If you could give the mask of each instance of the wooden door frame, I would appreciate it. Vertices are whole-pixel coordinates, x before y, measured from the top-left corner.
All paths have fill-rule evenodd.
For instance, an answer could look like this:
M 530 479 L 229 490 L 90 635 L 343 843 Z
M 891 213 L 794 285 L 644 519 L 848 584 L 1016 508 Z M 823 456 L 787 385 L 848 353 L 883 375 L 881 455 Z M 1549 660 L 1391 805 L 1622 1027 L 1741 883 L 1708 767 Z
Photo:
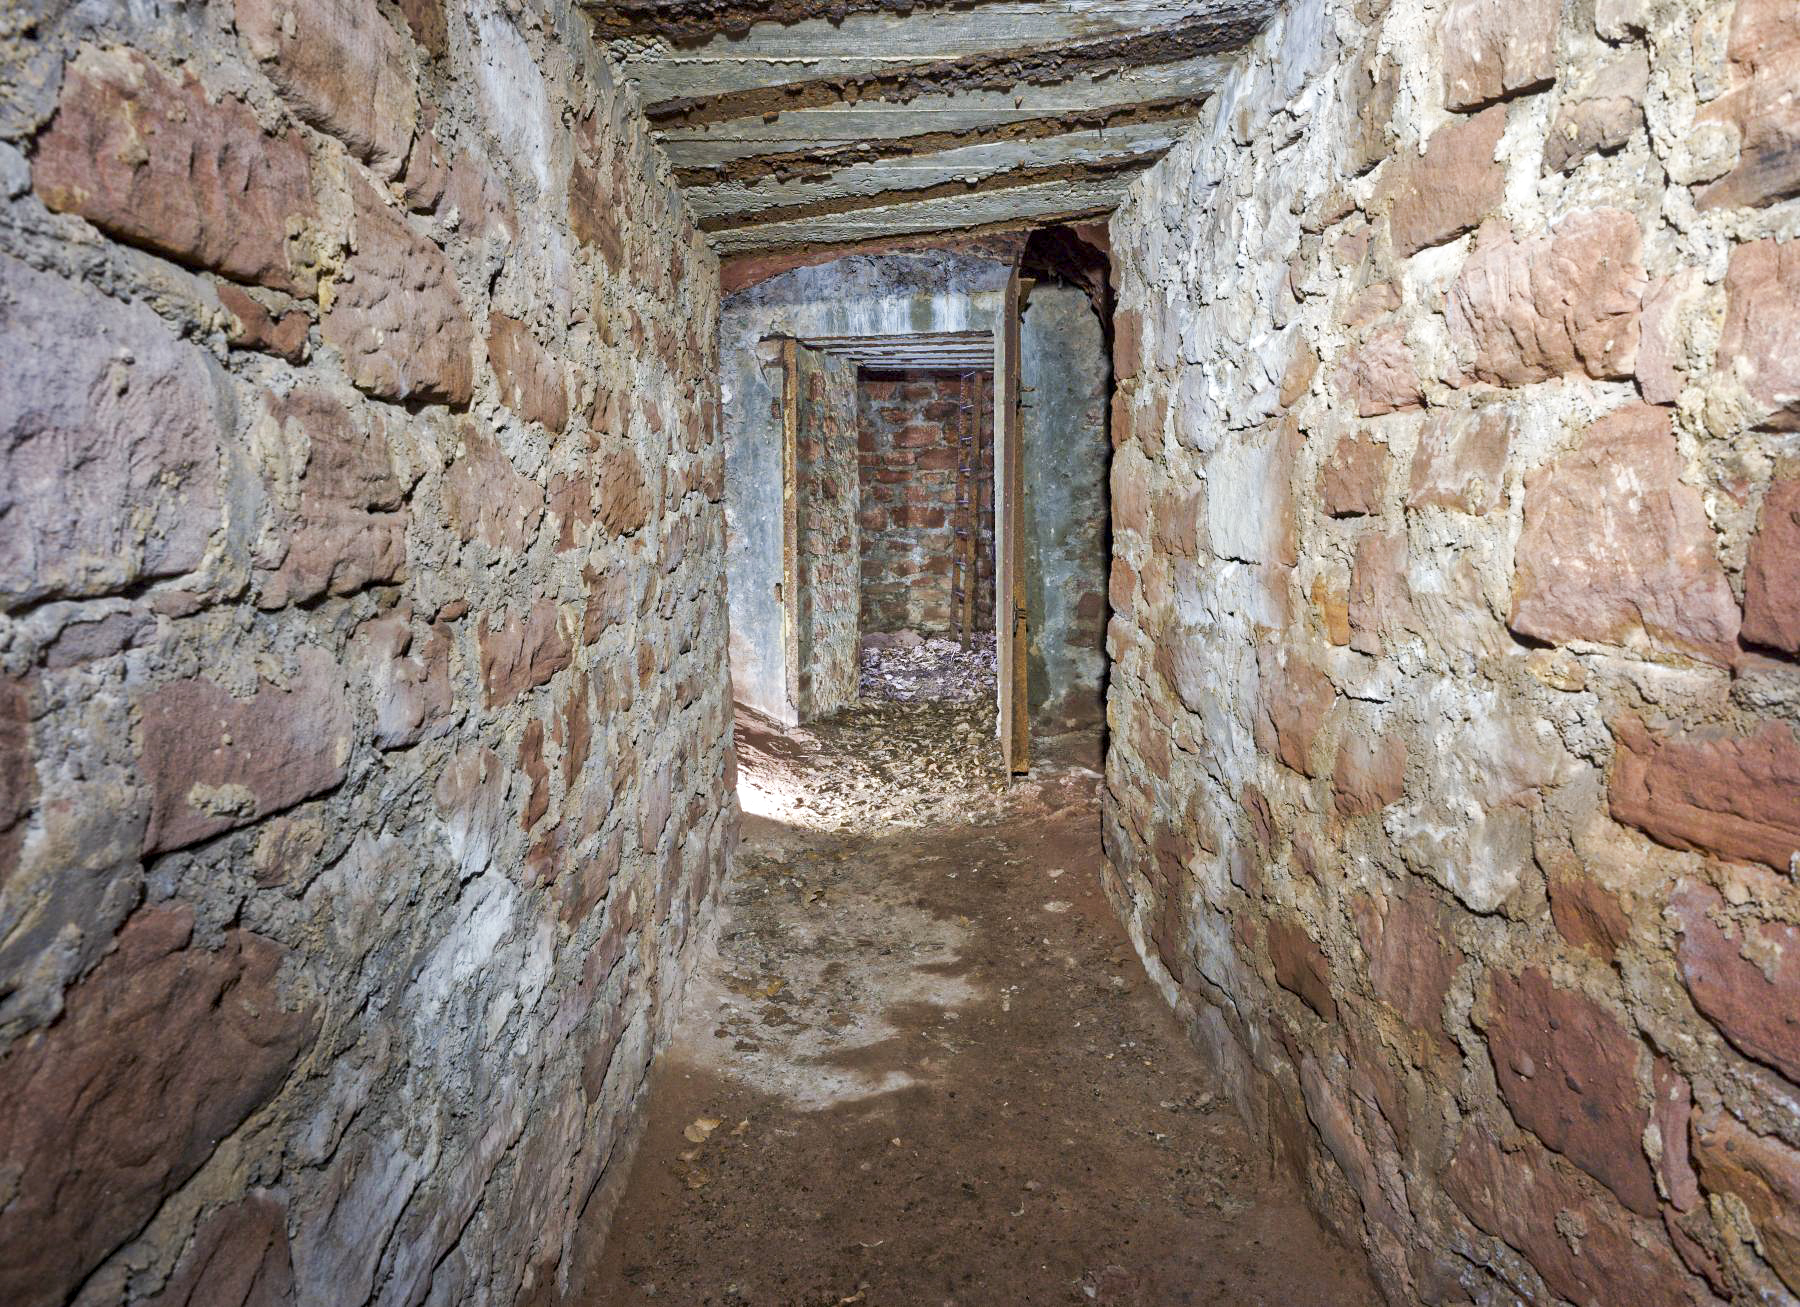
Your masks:
M 799 340 L 789 337 L 782 340 L 782 513 L 781 624 L 783 644 L 784 691 L 790 724 L 797 724 L 800 716 L 800 653 L 798 562 L 798 467 L 797 444 L 799 421 Z
M 1016 267 L 1008 282 L 995 335 L 996 360 L 994 378 L 994 536 L 996 544 L 995 622 L 997 646 L 998 732 L 1008 773 L 1017 776 L 1029 771 L 1028 647 L 1029 631 L 1023 543 L 1022 420 L 1020 380 L 1020 322 L 1023 298 L 1031 283 L 1020 278 Z

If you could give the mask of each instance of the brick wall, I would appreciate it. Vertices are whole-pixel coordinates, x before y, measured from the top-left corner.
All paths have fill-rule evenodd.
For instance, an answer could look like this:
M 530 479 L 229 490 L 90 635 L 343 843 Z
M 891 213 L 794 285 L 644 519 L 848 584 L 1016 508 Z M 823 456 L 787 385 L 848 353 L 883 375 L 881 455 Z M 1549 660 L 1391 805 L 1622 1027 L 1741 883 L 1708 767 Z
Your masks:
M 1238 1098 L 1338 1227 L 1366 1247 L 1392 1302 L 1789 1300 L 1800 1288 L 1800 1041 L 1787 1015 L 1800 1007 L 1800 737 L 1799 423 L 1800 195 L 1800 19 L 1790 1 L 1302 0 L 1283 11 L 1189 136 L 1133 190 L 1111 225 L 1119 282 L 1107 827 L 1114 895 L 1152 970 Z
M 580 12 L 564 1 L 80 6 L 24 0 L 0 59 L 0 783 L 0 1301 L 316 1302 L 556 1302 L 604 1231 L 611 1185 L 627 1163 L 647 1064 L 672 1019 L 706 905 L 736 837 L 728 758 L 714 261 L 691 227 L 628 94 L 611 81 Z
M 866 374 L 858 384 L 862 629 L 866 632 L 916 630 L 925 633 L 955 633 L 961 616 L 952 599 L 955 539 L 959 409 L 962 381 L 956 374 Z M 979 630 L 993 630 L 992 445 L 991 374 L 983 374 L 970 385 L 979 407 L 982 455 L 977 477 L 979 535 L 976 544 L 975 627 Z

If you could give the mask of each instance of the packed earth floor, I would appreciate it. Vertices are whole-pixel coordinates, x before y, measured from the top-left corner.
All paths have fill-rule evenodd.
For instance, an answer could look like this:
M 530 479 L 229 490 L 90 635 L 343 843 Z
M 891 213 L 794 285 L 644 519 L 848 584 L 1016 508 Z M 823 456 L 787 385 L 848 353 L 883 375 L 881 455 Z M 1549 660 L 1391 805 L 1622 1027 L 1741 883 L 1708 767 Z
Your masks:
M 719 934 L 693 979 L 674 1042 L 653 1073 L 647 1127 L 606 1251 L 599 1303 L 792 1307 L 1093 1303 L 1145 1307 L 1208 1304 L 1354 1307 L 1378 1301 L 1361 1263 L 1320 1229 L 1286 1174 L 1273 1171 L 1146 978 L 1101 891 L 1097 774 L 1078 767 L 1051 768 L 1009 788 L 1002 780 L 988 704 L 878 704 L 785 735 L 739 708 L 737 734 L 745 841 L 723 897 Z

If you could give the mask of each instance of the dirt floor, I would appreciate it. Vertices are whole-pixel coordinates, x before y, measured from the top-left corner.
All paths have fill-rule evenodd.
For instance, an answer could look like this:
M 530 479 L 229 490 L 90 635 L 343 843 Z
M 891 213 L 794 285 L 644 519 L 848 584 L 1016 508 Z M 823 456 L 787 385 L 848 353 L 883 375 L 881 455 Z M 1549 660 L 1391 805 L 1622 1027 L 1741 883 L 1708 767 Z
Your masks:
M 784 737 L 740 711 L 738 736 L 746 837 L 724 903 L 717 952 L 701 963 L 674 1044 L 654 1071 L 650 1117 L 605 1255 L 600 1303 L 795 1307 L 1093 1303 L 1147 1307 L 1180 1304 L 1353 1307 L 1378 1301 L 1360 1259 L 1321 1231 L 1288 1179 L 1265 1162 L 1145 977 L 1099 888 L 1098 775 L 1078 767 L 1050 768 L 1010 789 L 1001 782 L 988 705 L 882 705 L 854 709 L 825 724 Z

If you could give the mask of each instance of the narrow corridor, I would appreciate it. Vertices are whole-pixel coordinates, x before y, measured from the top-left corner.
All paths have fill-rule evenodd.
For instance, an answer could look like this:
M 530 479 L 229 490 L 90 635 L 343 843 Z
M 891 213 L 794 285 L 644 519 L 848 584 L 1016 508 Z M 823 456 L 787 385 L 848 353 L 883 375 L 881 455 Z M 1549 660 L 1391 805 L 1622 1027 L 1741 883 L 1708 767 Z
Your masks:
M 740 710 L 736 739 L 746 822 L 735 875 L 722 892 L 717 943 L 701 957 L 669 1050 L 651 1074 L 648 1122 L 608 1246 L 601 1303 L 900 1307 L 1077 1303 L 1146 1307 L 1204 1304 L 1354 1307 L 1379 1301 L 1360 1259 L 1319 1229 L 1287 1172 L 1272 1168 L 1146 976 L 1102 891 L 1097 774 L 1078 765 L 1053 763 L 1010 790 L 1001 785 L 991 703 L 865 706 L 788 735 Z
M 1800 1307 L 1800 0 L 0 0 L 0 1307 L 1241 1307 Z

